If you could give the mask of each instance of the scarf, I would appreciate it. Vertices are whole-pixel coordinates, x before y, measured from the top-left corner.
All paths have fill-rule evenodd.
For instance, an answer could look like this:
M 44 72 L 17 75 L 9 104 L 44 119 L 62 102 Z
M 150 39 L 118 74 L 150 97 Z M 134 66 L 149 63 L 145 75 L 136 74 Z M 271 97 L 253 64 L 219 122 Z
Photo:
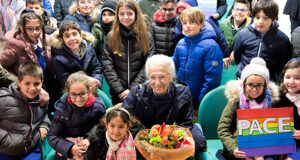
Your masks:
M 104 35 L 107 35 L 111 29 L 112 28 L 113 22 L 106 23 L 102 22 L 102 19 L 100 23 L 102 30 L 103 28 Z
M 298 115 L 300 115 L 300 94 L 294 93 L 287 93 L 286 96 L 291 102 L 293 102 L 296 107 L 297 107 Z
M 92 107 L 95 101 L 95 97 L 91 94 L 89 94 L 88 100 L 85 104 L 84 107 Z M 70 104 L 74 104 L 71 99 L 69 95 L 68 97 L 68 101 Z
M 133 139 L 131 134 L 130 131 L 127 131 L 127 133 L 125 137 L 121 140 L 117 141 L 112 140 L 109 136 L 108 133 L 108 131 L 106 131 L 106 139 L 109 145 L 108 152 L 107 150 L 106 160 L 136 160 L 136 152 Z
M 265 98 L 264 99 L 260 104 L 258 103 L 254 100 L 252 100 L 248 102 L 246 101 L 246 97 L 244 93 L 243 86 L 242 82 L 240 86 L 240 109 L 246 109 L 263 108 L 271 108 L 272 105 L 271 100 L 271 93 L 269 87 L 266 88 Z
M 38 40 L 38 44 L 33 44 L 34 50 L 35 48 L 35 53 L 37 57 L 37 63 L 42 67 L 43 73 L 43 78 L 45 81 L 46 75 L 46 62 L 45 58 L 43 54 L 43 48 L 41 48 L 41 42 L 42 41 Z

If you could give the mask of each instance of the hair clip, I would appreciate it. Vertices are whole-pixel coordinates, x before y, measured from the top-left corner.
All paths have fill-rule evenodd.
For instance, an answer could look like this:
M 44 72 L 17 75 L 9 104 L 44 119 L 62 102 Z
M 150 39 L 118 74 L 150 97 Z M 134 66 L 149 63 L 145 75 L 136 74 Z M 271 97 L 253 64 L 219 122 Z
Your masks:
M 290 63 L 294 61 L 300 61 L 300 57 L 296 58 L 294 58 L 290 60 L 286 63 L 285 67 Z

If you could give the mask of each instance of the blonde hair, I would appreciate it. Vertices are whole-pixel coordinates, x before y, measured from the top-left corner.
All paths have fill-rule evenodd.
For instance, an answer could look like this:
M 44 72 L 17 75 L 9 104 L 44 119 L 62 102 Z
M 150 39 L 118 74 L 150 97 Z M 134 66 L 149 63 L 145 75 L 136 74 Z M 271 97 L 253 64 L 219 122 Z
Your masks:
M 199 25 L 203 24 L 205 20 L 205 15 L 204 13 L 200 8 L 196 7 L 190 7 L 186 9 L 185 9 L 180 16 L 180 22 L 183 23 L 184 18 L 187 17 L 191 20 L 190 21 L 195 23 Z
M 122 42 L 122 37 L 120 33 L 120 21 L 118 16 L 120 7 L 127 7 L 134 11 L 135 13 L 135 20 L 130 29 L 136 33 L 137 44 L 138 42 L 139 47 L 143 52 L 144 55 L 146 55 L 150 48 L 150 42 L 149 40 L 147 23 L 145 16 L 142 13 L 140 9 L 140 8 L 135 0 L 120 0 L 117 5 L 116 8 L 115 20 L 114 20 L 112 28 L 111 33 L 108 39 L 109 49 L 112 50 L 113 54 L 117 54 L 120 56 L 122 56 L 120 51 Z

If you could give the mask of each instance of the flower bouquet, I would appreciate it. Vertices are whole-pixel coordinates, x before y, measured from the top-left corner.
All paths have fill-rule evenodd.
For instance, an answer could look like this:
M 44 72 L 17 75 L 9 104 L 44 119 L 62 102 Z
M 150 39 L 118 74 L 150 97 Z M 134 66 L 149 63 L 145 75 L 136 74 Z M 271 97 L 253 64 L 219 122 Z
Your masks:
M 173 125 L 164 125 L 166 124 L 159 125 L 155 125 L 150 129 L 146 129 L 139 132 L 135 138 L 135 145 L 142 155 L 148 160 L 183 160 L 189 157 L 194 155 L 195 149 L 195 143 L 192 137 L 191 133 L 189 129 L 178 126 L 174 123 Z

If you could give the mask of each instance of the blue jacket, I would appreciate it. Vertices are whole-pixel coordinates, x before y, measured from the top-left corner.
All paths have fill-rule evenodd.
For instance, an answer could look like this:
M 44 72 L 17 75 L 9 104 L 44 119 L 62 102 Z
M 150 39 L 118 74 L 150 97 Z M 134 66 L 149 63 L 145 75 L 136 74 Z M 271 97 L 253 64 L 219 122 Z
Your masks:
M 51 14 L 52 17 L 53 15 L 53 11 L 52 6 L 50 2 L 50 0 L 43 0 L 43 7 L 44 9 L 49 11 Z
M 250 63 L 251 59 L 255 57 L 260 57 L 264 59 L 270 72 L 270 79 L 276 82 L 283 68 L 286 63 L 292 56 L 292 47 L 288 37 L 284 33 L 278 29 L 279 26 L 277 22 L 275 22 L 266 33 L 262 36 L 251 24 L 246 28 L 239 32 L 236 38 L 234 46 L 234 56 L 235 60 L 238 65 L 238 68 L 236 74 L 237 77 L 240 77 L 241 73 L 246 65 Z
M 222 51 L 224 59 L 225 58 L 230 56 L 230 52 L 228 46 L 226 42 L 226 40 L 222 32 L 219 28 L 214 22 L 211 18 L 212 17 L 206 17 L 205 24 L 207 25 L 211 25 L 213 28 L 216 34 L 217 38 L 216 37 L 216 42 L 217 42 Z M 176 44 L 185 36 L 182 33 L 182 25 L 180 21 L 181 20 L 177 20 L 175 28 L 175 44 Z
M 88 31 L 86 32 L 91 32 L 91 16 L 87 16 L 85 17 L 79 13 L 76 12 L 74 15 L 69 14 L 64 18 L 62 22 L 66 20 L 70 20 L 75 22 L 79 24 L 81 30 Z
M 222 52 L 215 40 L 216 39 L 216 35 L 212 27 L 206 23 L 205 24 L 201 32 L 201 33 L 192 37 L 185 36 L 184 39 L 180 40 L 176 47 L 173 59 L 175 63 L 175 66 L 178 80 L 188 85 L 192 94 L 193 98 L 199 98 L 200 103 L 205 94 L 209 91 L 220 85 L 221 78 L 222 74 L 223 63 L 222 59 L 223 57 Z
M 71 137 L 82 137 L 86 138 L 88 136 L 88 132 L 98 123 L 100 118 L 105 114 L 105 105 L 100 97 L 96 97 L 94 104 L 90 107 L 78 107 L 75 105 L 68 102 L 68 96 L 66 96 L 55 103 L 55 111 L 53 119 L 48 135 L 48 140 L 51 147 L 58 153 L 63 154 L 63 158 L 56 155 L 56 159 L 66 159 L 66 157 L 71 158 L 72 156 L 70 150 L 74 143 L 70 141 L 66 140 L 66 138 Z
M 54 12 L 53 16 L 58 22 L 58 27 L 63 20 L 65 16 L 69 14 L 69 7 L 73 4 L 71 3 L 78 1 L 76 0 L 55 0 L 54 7 Z

